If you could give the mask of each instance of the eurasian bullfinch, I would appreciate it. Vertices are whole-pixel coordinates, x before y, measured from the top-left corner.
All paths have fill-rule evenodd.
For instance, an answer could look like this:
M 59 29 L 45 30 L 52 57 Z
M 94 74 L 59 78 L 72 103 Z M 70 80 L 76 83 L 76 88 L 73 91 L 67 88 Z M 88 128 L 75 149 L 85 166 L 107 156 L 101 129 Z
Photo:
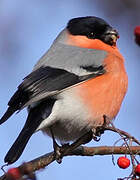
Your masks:
M 28 116 L 24 126 L 18 137 L 8 152 L 4 160 L 6 163 L 10 164 L 16 161 L 21 155 L 32 134 L 39 130 L 41 130 L 51 136 L 50 127 L 53 132 L 55 138 L 63 142 L 75 141 L 87 132 L 100 126 L 104 123 L 104 115 L 111 120 L 115 118 L 119 110 L 127 90 L 128 80 L 124 65 L 124 59 L 116 46 L 116 42 L 119 36 L 117 31 L 112 28 L 107 22 L 100 18 L 91 16 L 86 17 L 80 17 L 72 19 L 69 21 L 66 27 L 57 37 L 50 48 L 39 61 L 38 61 L 33 70 L 28 76 L 24 78 L 23 82 L 19 85 L 17 90 L 8 103 L 8 109 L 0 120 L 0 125 L 4 122 L 14 113 L 28 106 Z

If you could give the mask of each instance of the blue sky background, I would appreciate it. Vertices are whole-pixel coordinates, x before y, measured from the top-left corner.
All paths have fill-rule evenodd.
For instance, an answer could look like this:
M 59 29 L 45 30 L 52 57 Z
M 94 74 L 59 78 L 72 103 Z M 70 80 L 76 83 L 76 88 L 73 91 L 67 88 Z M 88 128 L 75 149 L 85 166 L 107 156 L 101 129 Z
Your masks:
M 139 113 L 140 111 L 140 78 L 139 74 L 140 64 L 140 49 L 134 42 L 133 30 L 136 25 L 140 25 L 140 4 L 139 0 L 119 0 L 115 1 L 107 0 L 102 1 L 96 0 L 72 0 L 68 1 L 64 0 L 59 1 L 53 0 L 49 1 L 37 0 L 20 0 L 1 0 L 0 3 L 0 115 L 1 117 L 7 107 L 7 102 L 16 90 L 17 86 L 21 83 L 23 78 L 30 72 L 37 61 L 48 49 L 57 35 L 65 26 L 68 20 L 74 17 L 92 15 L 102 17 L 120 32 L 120 38 L 118 42 L 118 46 L 126 61 L 126 67 L 129 79 L 129 87 L 128 92 L 121 109 L 115 121 L 115 125 L 119 128 L 129 132 L 137 138 L 140 139 L 139 127 L 140 121 Z M 111 156 L 95 156 L 93 157 L 67 157 L 63 159 L 63 163 L 60 165 L 55 162 L 53 163 L 45 169 L 37 173 L 38 180 L 49 179 L 57 180 L 58 179 L 82 179 L 110 179 L 114 180 L 118 177 L 123 177 L 128 175 L 132 169 L 122 170 L 112 164 Z M 18 135 L 25 122 L 27 114 L 26 109 L 15 115 L 8 121 L 0 127 L 0 166 L 3 165 L 3 159 L 6 153 L 9 149 Z M 44 136 L 40 131 L 32 136 L 21 157 L 12 167 L 19 165 L 23 162 L 31 160 L 52 150 L 52 143 L 51 138 Z M 120 137 L 110 132 L 106 132 L 102 137 L 101 141 L 97 143 L 93 141 L 89 144 L 90 146 L 111 145 Z M 114 156 L 116 161 L 118 156 Z

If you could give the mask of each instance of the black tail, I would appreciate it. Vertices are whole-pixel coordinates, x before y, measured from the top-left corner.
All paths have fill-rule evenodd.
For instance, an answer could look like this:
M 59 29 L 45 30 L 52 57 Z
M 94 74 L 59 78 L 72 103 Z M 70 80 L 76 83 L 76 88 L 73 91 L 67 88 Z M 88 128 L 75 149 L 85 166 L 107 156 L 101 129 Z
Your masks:
M 33 133 L 35 132 L 31 131 L 27 130 L 29 129 L 24 128 L 23 129 L 14 143 L 8 152 L 4 159 L 5 162 L 9 164 L 11 164 L 15 162 L 21 155 L 23 151 L 25 148 L 25 147 Z
M 6 155 L 4 161 L 9 164 L 11 164 L 18 160 L 18 159 L 21 155 L 24 149 L 30 138 L 35 131 L 41 123 L 43 120 L 43 119 L 47 118 L 50 114 L 52 110 L 52 107 L 55 101 L 56 100 L 48 100 L 46 101 L 41 103 L 35 107 L 30 110 L 27 120 L 21 132 L 16 140 Z

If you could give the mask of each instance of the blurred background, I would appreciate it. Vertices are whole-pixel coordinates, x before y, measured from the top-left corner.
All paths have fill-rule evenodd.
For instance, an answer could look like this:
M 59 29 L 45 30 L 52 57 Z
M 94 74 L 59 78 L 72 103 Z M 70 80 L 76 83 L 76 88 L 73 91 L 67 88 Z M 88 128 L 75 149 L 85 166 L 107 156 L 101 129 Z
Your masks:
M 126 131 L 127 131 L 140 140 L 139 126 L 140 127 L 139 117 L 140 107 L 140 95 L 139 91 L 140 85 L 140 78 L 139 74 L 140 62 L 140 48 L 135 43 L 133 33 L 135 26 L 140 24 L 140 0 L 116 0 L 118 1 L 106 0 L 102 1 L 96 0 L 72 0 L 68 1 L 64 0 L 59 1 L 53 0 L 49 1 L 35 0 L 26 1 L 28 0 L 1 0 L 0 3 L 0 115 L 1 117 L 7 107 L 7 102 L 16 90 L 17 86 L 21 83 L 23 78 L 30 72 L 37 61 L 48 49 L 59 32 L 65 27 L 68 20 L 74 17 L 83 16 L 98 16 L 103 18 L 119 31 L 120 35 L 120 39 L 118 41 L 118 46 L 126 61 L 126 67 L 129 79 L 129 88 L 121 109 L 115 121 L 115 126 Z M 114 180 L 120 177 L 128 176 L 132 169 L 123 170 L 113 165 L 111 156 L 95 156 L 93 157 L 68 157 L 64 158 L 62 164 L 60 165 L 55 162 L 53 163 L 45 169 L 37 173 L 38 180 L 49 179 L 57 180 L 58 179 L 65 179 L 69 180 L 74 179 L 109 179 Z M 0 166 L 4 164 L 3 160 L 5 155 L 18 135 L 25 122 L 27 114 L 26 109 L 15 115 L 8 121 L 0 127 Z M 52 143 L 51 138 L 44 136 L 40 131 L 32 136 L 21 157 L 12 167 L 19 165 L 24 162 L 31 160 L 52 150 Z M 110 132 L 106 132 L 102 137 L 100 142 L 96 143 L 92 141 L 88 146 L 112 145 L 120 137 Z M 115 156 L 115 163 L 116 161 L 118 156 Z M 0 175 L 3 173 L 1 170 Z

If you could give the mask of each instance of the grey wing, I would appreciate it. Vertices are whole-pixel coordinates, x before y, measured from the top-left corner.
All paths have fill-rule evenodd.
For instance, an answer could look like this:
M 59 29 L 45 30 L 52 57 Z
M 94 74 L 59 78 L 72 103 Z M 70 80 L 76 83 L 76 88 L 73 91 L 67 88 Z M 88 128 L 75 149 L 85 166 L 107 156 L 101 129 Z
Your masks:
M 99 68 L 98 67 L 103 65 L 103 62 L 107 55 L 107 52 L 103 50 L 92 49 L 84 48 L 77 47 L 64 44 L 56 41 L 49 50 L 37 63 L 34 68 L 34 70 L 35 70 L 42 66 L 49 66 L 64 69 L 75 74 L 80 75 L 84 75 L 88 73 L 89 72 L 85 72 L 82 68 L 83 67 L 91 66 L 97 68 L 95 67 Z
M 105 73 L 104 67 L 103 65 L 103 61 L 106 56 L 106 52 L 98 50 L 80 48 L 71 46 L 65 45 L 56 41 L 50 49 L 41 59 L 36 65 L 32 73 L 27 76 L 18 88 L 18 89 L 15 93 L 11 98 L 8 104 L 9 106 L 6 112 L 0 120 L 0 124 L 6 121 L 15 111 L 20 110 L 26 106 L 30 105 L 35 102 L 39 102 L 45 100 L 45 99 L 58 93 L 62 90 L 69 87 L 89 79 Z

